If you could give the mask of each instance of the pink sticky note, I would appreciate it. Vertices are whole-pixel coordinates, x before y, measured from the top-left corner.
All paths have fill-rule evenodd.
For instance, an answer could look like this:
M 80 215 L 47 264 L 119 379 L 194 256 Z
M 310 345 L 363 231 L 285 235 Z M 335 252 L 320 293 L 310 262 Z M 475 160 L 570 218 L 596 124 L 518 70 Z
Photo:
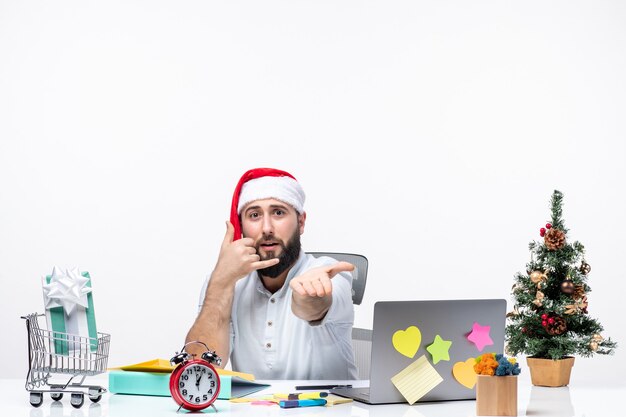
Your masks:
M 489 335 L 490 331 L 490 325 L 482 326 L 478 323 L 474 321 L 473 327 L 471 333 L 467 337 L 468 340 L 475 344 L 478 350 L 482 351 L 486 345 L 493 345 L 493 341 Z
M 253 401 L 252 400 L 251 405 L 263 405 L 267 406 L 276 405 L 276 402 L 271 401 L 267 400 L 256 400 L 258 401 Z

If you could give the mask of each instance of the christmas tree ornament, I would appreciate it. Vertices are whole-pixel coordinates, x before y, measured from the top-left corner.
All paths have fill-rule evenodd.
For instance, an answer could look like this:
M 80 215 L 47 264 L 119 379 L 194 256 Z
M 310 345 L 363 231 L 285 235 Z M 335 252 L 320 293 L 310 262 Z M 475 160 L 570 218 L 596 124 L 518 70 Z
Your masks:
M 579 271 L 585 275 L 588 275 L 591 271 L 591 266 L 583 259 L 581 264 L 579 268 Z
M 551 335 L 561 335 L 567 331 L 567 325 L 565 319 L 559 316 L 549 318 L 547 324 L 545 327 L 547 333 Z
M 588 309 L 587 311 L 588 304 L 586 295 L 585 297 L 584 295 L 580 301 L 581 301 L 580 309 L 581 307 L 581 312 L 585 314 L 588 314 Z
M 549 250 L 554 251 L 561 249 L 566 243 L 565 234 L 563 231 L 557 229 L 551 228 L 545 233 L 544 240 L 545 245 Z
M 532 302 L 535 306 L 540 307 L 543 305 L 543 300 L 545 296 L 544 293 L 538 290 L 536 294 L 536 297 L 534 301 Z
M 540 236 L 543 237 L 544 237 L 546 233 L 546 229 L 542 227 L 541 229 L 540 227 Z
M 544 314 L 541 315 L 542 320 L 547 320 L 548 316 L 548 315 L 544 313 Z
M 537 288 L 541 288 L 545 286 L 545 284 L 547 281 L 547 269 L 545 272 L 537 271 L 533 271 L 530 275 L 530 277 L 531 281 L 537 285 Z
M 512 317 L 519 316 L 519 313 L 520 314 L 518 309 L 518 305 L 515 305 L 512 311 L 507 313 L 506 316 L 508 318 Z
M 575 300 L 582 299 L 586 294 L 584 290 L 584 286 L 582 285 L 575 285 L 573 295 L 572 293 L 572 298 Z
M 552 227 L 553 226 L 549 223 L 547 223 L 545 227 L 547 228 L 545 229 L 551 229 Z
M 573 303 L 565 306 L 565 314 L 569 314 L 570 315 L 580 313 L 587 313 L 586 309 L 588 305 L 587 301 L 587 297 L 586 296 L 581 299 L 577 300 Z
M 561 290 L 561 292 L 567 295 L 571 295 L 575 292 L 575 287 L 574 282 L 570 279 L 568 278 L 563 281 L 562 282 L 560 286 Z
M 603 337 L 602 336 L 598 334 L 594 334 L 589 344 L 590 347 L 592 351 L 596 352 L 598 348 L 600 343 L 603 341 Z

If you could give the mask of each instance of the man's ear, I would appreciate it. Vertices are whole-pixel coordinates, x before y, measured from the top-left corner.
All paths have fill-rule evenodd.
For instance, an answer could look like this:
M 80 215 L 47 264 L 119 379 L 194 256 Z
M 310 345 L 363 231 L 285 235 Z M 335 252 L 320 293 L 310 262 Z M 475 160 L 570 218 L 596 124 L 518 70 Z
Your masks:
M 298 222 L 299 232 L 301 236 L 304 232 L 304 230 L 306 219 L 306 212 L 301 213 L 303 214 L 298 215 Z

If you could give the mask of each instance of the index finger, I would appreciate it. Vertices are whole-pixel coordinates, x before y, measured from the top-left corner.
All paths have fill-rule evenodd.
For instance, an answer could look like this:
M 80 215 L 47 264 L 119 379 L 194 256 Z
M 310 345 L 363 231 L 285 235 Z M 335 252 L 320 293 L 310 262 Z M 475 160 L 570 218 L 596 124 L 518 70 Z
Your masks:
M 279 263 L 281 259 L 277 258 L 273 258 L 268 260 L 262 261 L 257 261 L 250 264 L 254 271 L 255 270 L 262 269 L 273 266 Z
M 334 277 L 337 273 L 341 272 L 352 271 L 355 269 L 355 266 L 349 262 L 341 261 L 329 267 L 326 272 L 327 272 L 330 278 Z

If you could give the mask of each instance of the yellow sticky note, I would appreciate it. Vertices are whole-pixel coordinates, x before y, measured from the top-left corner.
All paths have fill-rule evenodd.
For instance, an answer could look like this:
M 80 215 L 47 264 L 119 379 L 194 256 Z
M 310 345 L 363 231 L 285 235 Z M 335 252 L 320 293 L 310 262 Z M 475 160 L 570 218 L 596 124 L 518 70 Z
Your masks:
M 427 360 L 424 354 L 403 370 L 390 379 L 394 385 L 411 405 L 417 401 L 443 381 L 443 379 L 434 368 Z
M 329 394 L 328 396 L 324 398 L 327 402 L 325 407 L 330 407 L 336 405 L 342 404 L 349 403 L 353 401 L 351 398 L 346 398 L 338 396 L 333 394 Z
M 117 370 L 145 372 L 154 372 L 171 373 L 176 366 L 170 364 L 169 360 L 163 359 L 154 359 L 148 361 L 130 365 L 123 366 L 116 368 L 109 368 L 109 370 Z
M 117 370 L 132 371 L 145 372 L 170 373 L 174 370 L 176 366 L 171 364 L 169 360 L 165 359 L 155 359 L 135 364 L 112 368 L 108 368 L 108 370 Z M 219 368 L 215 368 L 220 376 L 227 375 L 236 376 L 249 381 L 254 381 L 255 378 L 253 374 L 238 372 Z
M 421 331 L 415 326 L 410 326 L 405 330 L 399 330 L 394 333 L 392 337 L 392 343 L 395 349 L 401 354 L 410 358 L 414 357 L 418 350 L 421 342 Z
M 475 358 L 469 358 L 464 362 L 458 362 L 454 364 L 453 369 L 453 375 L 456 380 L 465 387 L 469 389 L 473 389 L 477 381 L 477 375 L 474 370 Z

